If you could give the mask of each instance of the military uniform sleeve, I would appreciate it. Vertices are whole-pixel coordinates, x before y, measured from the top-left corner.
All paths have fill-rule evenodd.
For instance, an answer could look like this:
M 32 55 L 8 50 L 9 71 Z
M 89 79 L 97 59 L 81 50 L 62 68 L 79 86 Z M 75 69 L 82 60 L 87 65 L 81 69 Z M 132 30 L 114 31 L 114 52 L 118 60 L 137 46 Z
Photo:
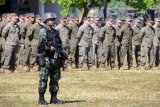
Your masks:
M 3 28 L 2 33 L 2 35 L 5 39 L 8 35 L 8 33 L 10 28 L 10 24 L 8 24 Z
M 45 44 L 45 50 L 48 50 L 50 47 L 44 42 L 47 42 L 46 35 L 46 30 L 45 29 L 41 29 L 39 32 L 39 43 L 38 47 L 43 44 L 44 46 Z
M 105 26 L 101 28 L 99 35 L 100 38 L 103 38 L 105 33 L 105 28 L 106 30 Z
M 140 36 L 140 40 L 142 43 L 142 40 L 145 34 L 145 29 L 144 27 L 141 31 Z
M 78 31 L 77 35 L 78 39 L 80 39 L 84 32 L 83 27 L 84 26 L 81 26 Z
M 28 26 L 26 33 L 26 37 L 29 38 L 30 41 L 33 37 L 34 27 L 32 26 Z

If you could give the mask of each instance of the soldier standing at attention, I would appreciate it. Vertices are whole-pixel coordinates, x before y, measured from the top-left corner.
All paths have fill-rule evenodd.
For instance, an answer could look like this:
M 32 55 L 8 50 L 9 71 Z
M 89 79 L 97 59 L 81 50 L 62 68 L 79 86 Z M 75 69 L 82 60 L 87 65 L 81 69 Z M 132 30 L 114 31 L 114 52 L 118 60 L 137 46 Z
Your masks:
M 120 64 L 119 69 L 123 67 L 123 63 L 126 55 L 127 54 L 128 69 L 130 69 L 132 66 L 132 41 L 133 31 L 130 24 L 131 24 L 131 19 L 130 18 L 126 18 L 125 21 L 125 25 L 121 28 L 120 32 L 120 36 L 119 34 L 121 40 L 121 44 L 120 59 Z
M 20 47 L 18 55 L 17 70 L 18 71 L 23 70 L 25 64 L 23 58 L 24 60 L 24 55 L 25 45 L 25 41 L 27 28 L 29 24 L 28 21 L 29 21 L 28 16 L 27 14 L 23 14 L 25 15 L 20 15 L 19 19 L 20 19 L 18 23 L 18 24 L 20 27 Z
M 5 55 L 4 58 L 4 63 L 3 68 L 4 68 L 6 73 L 11 73 L 15 68 L 16 58 L 15 60 L 16 56 L 17 48 L 19 44 L 19 38 L 20 34 L 19 36 L 20 31 L 19 26 L 17 24 L 18 20 L 18 16 L 17 15 L 13 15 L 12 14 L 11 19 L 10 23 L 9 23 L 4 27 L 2 31 L 2 35 L 6 40 L 4 54 Z
M 102 50 L 102 41 L 99 36 L 101 28 L 100 27 L 98 24 L 100 20 L 98 19 L 100 18 L 93 18 L 92 23 L 93 21 L 92 26 L 94 30 L 93 39 L 92 37 L 93 51 L 93 56 L 94 66 L 95 64 L 97 68 L 99 65 L 100 59 L 99 61 L 100 57 L 100 54 Z
M 71 28 L 72 32 L 71 30 L 71 35 L 69 43 L 70 43 L 70 55 L 72 58 L 71 65 L 72 67 L 75 68 L 77 67 L 76 56 L 77 44 L 78 46 L 77 42 L 78 42 L 77 34 L 78 30 L 79 26 L 78 28 L 78 23 L 76 23 L 75 19 L 71 19 L 73 20 L 70 20 Z M 73 61 L 75 63 L 74 66 L 74 67 L 73 66 Z
M 79 28 L 77 35 L 79 43 L 78 45 L 79 47 L 79 61 L 78 68 L 82 68 L 84 64 L 83 65 L 86 55 L 87 57 L 87 63 L 88 69 L 92 69 L 94 64 L 93 61 L 93 52 L 92 43 L 92 39 L 94 31 L 93 27 L 90 25 L 89 18 L 85 17 L 83 21 L 83 25 Z
M 67 54 L 71 53 L 68 51 L 70 50 L 69 43 L 70 38 L 71 30 L 67 25 L 68 22 L 66 21 L 69 20 L 65 17 L 61 18 L 60 24 L 54 28 L 59 32 L 60 35 L 60 39 L 61 37 L 63 47 L 67 53 Z M 69 62 L 66 61 L 64 66 L 63 69 L 63 71 L 66 67 L 67 69 L 67 63 Z
M 100 38 L 103 38 L 103 50 L 101 54 L 100 63 L 100 67 L 105 67 L 106 61 L 107 63 L 107 58 L 109 57 L 111 69 L 113 69 L 115 66 L 115 54 L 114 56 L 115 52 L 115 46 L 114 42 L 116 37 L 116 31 L 114 27 L 112 25 L 112 21 L 114 21 L 110 18 L 107 18 L 106 21 L 106 25 L 104 27 L 103 26 L 99 35 Z
M 42 22 L 43 20 L 44 24 L 40 30 L 39 35 L 38 54 L 37 52 L 39 63 L 40 68 L 39 81 L 39 86 L 38 90 L 39 94 L 39 99 L 38 103 L 41 105 L 47 105 L 47 103 L 45 100 L 44 95 L 46 91 L 47 87 L 48 76 L 50 76 L 50 80 L 49 89 L 51 95 L 50 104 L 61 104 L 64 102 L 57 99 L 57 94 L 59 90 L 59 86 L 58 82 L 61 77 L 61 73 L 60 69 L 63 65 L 61 64 L 65 62 L 63 61 L 68 58 L 67 54 L 64 53 L 64 49 L 62 48 L 62 44 L 61 40 L 59 36 L 59 32 L 53 28 L 53 26 L 55 22 L 56 17 L 55 13 L 47 12 L 49 13 L 45 13 L 42 17 Z
M 153 27 L 155 30 L 155 35 L 153 40 L 154 50 L 154 62 L 153 62 L 155 67 L 158 67 L 160 63 L 160 19 L 158 18 L 156 18 L 155 21 L 155 23 Z
M 141 44 L 140 35 L 141 31 L 140 24 L 140 20 L 139 19 L 135 19 L 134 22 L 134 24 L 132 28 L 133 30 L 132 45 L 132 57 L 135 58 L 137 67 L 141 66 L 140 65 L 141 53 Z
M 4 56 L 4 50 L 5 42 L 6 42 L 5 38 L 2 37 L 2 31 L 5 26 L 11 21 L 9 14 L 10 13 L 4 13 L 6 14 L 2 14 L 2 21 L 0 23 L 0 72 L 3 72 Z
M 30 28 L 30 34 L 27 35 L 31 35 L 29 37 L 31 41 L 31 52 L 29 58 L 30 67 L 32 68 L 32 71 L 37 71 L 38 70 L 38 66 L 36 64 L 37 55 L 36 57 L 37 53 L 37 47 L 39 39 L 39 33 L 40 29 L 41 17 L 38 15 L 36 15 L 35 18 L 35 22 L 33 26 L 33 27 Z
M 24 65 L 24 69 L 22 69 L 26 72 L 29 72 L 30 70 L 30 61 L 29 61 L 31 50 L 31 41 L 33 38 L 32 39 L 33 35 L 32 37 L 33 33 L 32 30 L 33 30 L 35 18 L 34 19 L 34 14 L 33 13 L 29 13 L 25 15 L 27 16 L 25 17 L 28 17 L 28 25 L 26 30 L 25 41 L 25 47 L 24 51 L 23 55 L 24 53 L 23 57 Z
M 115 21 L 115 25 L 114 26 L 116 30 L 116 38 L 115 38 L 115 58 L 117 58 L 118 66 L 120 65 L 120 42 L 122 41 L 120 40 L 119 35 L 120 35 L 121 24 L 123 23 L 121 21 L 120 19 L 118 19 Z M 117 57 L 116 57 L 117 56 Z
M 143 70 L 146 63 L 147 58 L 148 58 L 149 64 L 149 68 L 150 70 L 153 66 L 154 54 L 153 44 L 153 40 L 155 33 L 155 31 L 153 27 L 152 26 L 153 21 L 148 19 L 146 22 L 146 26 L 141 30 L 140 38 L 142 42 L 141 45 L 141 69 Z

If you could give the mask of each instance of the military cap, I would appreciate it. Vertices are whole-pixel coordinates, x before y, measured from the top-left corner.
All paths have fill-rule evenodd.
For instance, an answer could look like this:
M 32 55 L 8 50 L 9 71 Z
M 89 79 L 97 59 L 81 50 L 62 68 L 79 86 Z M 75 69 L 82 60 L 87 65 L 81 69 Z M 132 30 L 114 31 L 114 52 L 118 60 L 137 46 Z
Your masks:
M 17 14 L 16 13 L 12 13 L 11 12 L 10 17 L 19 18 Z
M 24 15 L 19 15 L 19 18 L 24 18 Z
M 34 14 L 35 13 L 27 13 L 23 15 L 26 17 L 35 17 Z
M 127 17 L 126 16 L 125 21 L 131 21 L 133 20 L 129 17 Z
M 155 22 L 160 21 L 160 18 L 155 18 Z
M 153 23 L 153 19 L 152 21 L 149 17 L 149 20 L 148 18 L 146 22 L 148 22 L 148 21 L 152 23 Z
M 41 16 L 39 15 L 35 15 L 36 20 L 37 19 L 41 19 Z
M 134 21 L 139 22 L 141 21 L 137 18 L 135 19 L 134 20 Z
M 114 20 L 110 17 L 108 17 L 104 20 L 107 21 L 112 21 Z
M 123 22 L 119 19 L 116 19 L 116 22 Z

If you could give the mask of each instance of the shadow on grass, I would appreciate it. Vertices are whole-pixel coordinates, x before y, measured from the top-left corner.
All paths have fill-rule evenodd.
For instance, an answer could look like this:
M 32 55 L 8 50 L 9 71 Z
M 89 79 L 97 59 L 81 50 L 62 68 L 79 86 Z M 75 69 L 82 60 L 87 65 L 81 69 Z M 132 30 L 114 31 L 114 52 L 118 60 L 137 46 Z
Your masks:
M 66 100 L 62 101 L 65 103 L 63 104 L 70 103 L 75 103 L 86 102 L 85 100 L 72 100 L 64 101 Z

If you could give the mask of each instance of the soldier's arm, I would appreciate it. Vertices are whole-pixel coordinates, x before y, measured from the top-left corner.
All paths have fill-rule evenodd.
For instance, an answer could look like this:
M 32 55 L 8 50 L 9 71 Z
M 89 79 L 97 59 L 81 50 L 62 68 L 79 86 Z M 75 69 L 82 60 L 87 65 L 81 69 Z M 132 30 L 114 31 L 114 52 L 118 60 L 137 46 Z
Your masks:
M 142 43 L 143 38 L 145 34 L 145 29 L 144 27 L 141 31 L 140 36 L 140 40 Z
M 83 27 L 81 26 L 78 31 L 77 33 L 77 37 L 79 40 L 82 36 L 84 32 Z
M 2 32 L 2 36 L 5 38 L 7 38 L 10 27 L 10 25 L 8 24 L 3 28 Z
M 33 34 L 34 30 L 33 26 L 28 26 L 27 29 L 26 33 L 26 37 L 29 38 L 30 41 L 32 37 L 33 39 Z
M 104 37 L 105 31 L 105 27 L 106 26 L 102 27 L 99 33 L 99 37 L 102 38 Z
M 46 30 L 45 29 L 41 29 L 39 32 L 39 42 L 38 47 L 42 45 L 46 48 L 44 49 L 47 50 L 50 48 L 49 45 L 47 45 Z

